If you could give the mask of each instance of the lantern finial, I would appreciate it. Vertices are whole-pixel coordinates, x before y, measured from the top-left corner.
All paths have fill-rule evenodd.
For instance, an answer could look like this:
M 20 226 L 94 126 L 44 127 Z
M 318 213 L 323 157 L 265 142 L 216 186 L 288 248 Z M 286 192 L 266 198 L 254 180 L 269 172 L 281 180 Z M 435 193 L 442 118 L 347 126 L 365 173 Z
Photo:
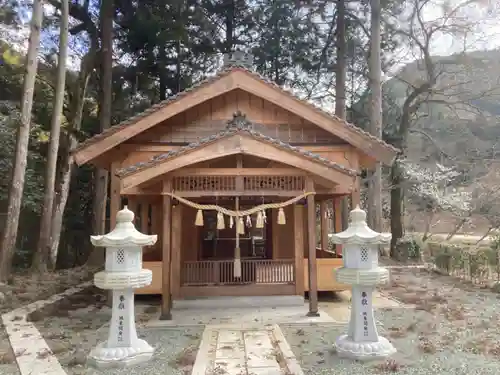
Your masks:
M 129 210 L 127 205 L 125 205 L 123 209 L 119 211 L 118 212 L 116 216 L 116 223 L 122 223 L 133 222 L 135 216 L 133 212 L 130 210 Z

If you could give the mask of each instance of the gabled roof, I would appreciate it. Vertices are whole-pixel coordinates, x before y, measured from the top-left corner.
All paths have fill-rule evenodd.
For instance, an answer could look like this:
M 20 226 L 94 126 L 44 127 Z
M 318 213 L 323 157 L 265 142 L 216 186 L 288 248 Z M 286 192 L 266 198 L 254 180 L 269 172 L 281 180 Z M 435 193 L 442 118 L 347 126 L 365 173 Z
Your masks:
M 218 73 L 179 93 L 122 122 L 83 142 L 73 151 L 77 164 L 82 164 L 91 160 L 123 142 L 144 131 L 164 120 L 215 97 L 238 88 L 249 92 L 267 100 L 274 100 L 276 104 L 303 118 L 302 110 L 307 109 L 311 112 L 308 120 L 350 143 L 377 160 L 390 164 L 399 151 L 391 145 L 348 122 L 323 110 L 308 102 L 299 98 L 257 73 L 248 69 L 244 66 L 238 64 L 227 66 Z M 264 83 L 267 89 L 271 88 L 275 92 L 272 97 L 266 97 L 261 89 L 254 92 L 246 86 L 241 77 L 231 77 L 232 74 L 242 73 L 256 82 Z M 146 123 L 141 120 L 158 115 L 156 122 Z M 293 103 L 286 107 L 281 99 L 292 99 Z M 128 134 L 120 134 L 126 129 L 135 129 Z M 192 94 L 198 94 L 188 103 L 189 98 L 193 98 Z M 106 144 L 102 144 L 104 140 L 109 140 Z M 163 117 L 158 116 L 164 111 Z M 203 89 L 210 89 L 203 93 Z M 283 96 L 276 98 L 276 94 Z M 217 88 L 217 83 L 221 83 Z
M 322 157 L 319 155 L 291 145 L 253 130 L 251 122 L 246 119 L 244 115 L 238 112 L 234 114 L 234 118 L 228 122 L 226 129 L 208 137 L 203 138 L 186 146 L 182 147 L 177 150 L 158 155 L 145 162 L 141 162 L 119 170 L 115 173 L 123 180 L 129 176 L 134 175 L 148 169 L 153 168 L 158 165 L 205 147 L 227 138 L 240 134 L 254 139 L 261 143 L 269 144 L 278 149 L 280 149 L 299 156 L 302 158 L 341 173 L 346 176 L 354 179 L 358 174 L 358 172 Z M 259 153 L 258 149 L 237 150 L 236 151 L 255 155 Z M 208 155 L 207 160 L 218 156 Z M 138 184 L 146 181 L 139 180 Z M 234 153 L 230 149 L 229 153 Z M 279 161 L 285 162 L 283 159 Z

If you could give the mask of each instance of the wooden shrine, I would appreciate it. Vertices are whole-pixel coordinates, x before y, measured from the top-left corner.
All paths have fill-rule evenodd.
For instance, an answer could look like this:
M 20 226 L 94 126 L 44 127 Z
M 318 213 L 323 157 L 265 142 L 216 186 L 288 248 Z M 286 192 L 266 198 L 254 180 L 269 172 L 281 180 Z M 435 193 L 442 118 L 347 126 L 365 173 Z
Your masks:
M 91 163 L 110 170 L 110 226 L 114 227 L 114 219 L 124 200 L 136 215 L 136 225 L 143 233 L 160 235 L 157 245 L 144 255 L 144 267 L 153 270 L 153 283 L 137 293 L 163 294 L 162 312 L 166 318 L 170 315 L 171 299 L 210 296 L 302 295 L 309 290 L 311 312 L 317 311 L 317 290 L 340 290 L 347 287 L 334 283 L 333 270 L 342 265 L 341 250 L 328 248 L 328 233 L 341 231 L 341 198 L 350 195 L 353 207 L 359 203 L 359 174 L 362 169 L 370 169 L 376 161 L 391 164 L 397 153 L 396 149 L 356 127 L 301 100 L 236 61 L 231 61 L 219 73 L 82 143 L 73 153 L 77 164 Z M 319 203 L 321 216 L 321 230 L 316 234 L 316 207 Z M 328 200 L 334 200 L 334 217 L 327 217 L 326 210 Z

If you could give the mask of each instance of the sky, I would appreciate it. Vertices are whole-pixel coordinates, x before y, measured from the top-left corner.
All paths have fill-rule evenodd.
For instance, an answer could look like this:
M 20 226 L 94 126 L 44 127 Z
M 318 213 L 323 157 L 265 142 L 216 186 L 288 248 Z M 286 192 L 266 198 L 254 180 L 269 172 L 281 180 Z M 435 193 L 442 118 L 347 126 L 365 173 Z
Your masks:
M 446 10 L 458 9 L 453 20 L 462 27 L 466 24 L 470 31 L 465 35 L 461 33 L 438 33 L 432 38 L 431 48 L 432 54 L 444 56 L 464 51 L 464 46 L 467 51 L 482 50 L 488 50 L 500 48 L 500 0 L 429 0 L 423 10 L 423 17 L 426 25 L 443 24 L 443 20 L 446 15 Z M 21 29 L 14 31 L 0 28 L 0 36 L 7 34 L 10 40 L 14 41 L 19 50 L 26 50 L 28 42 L 30 11 L 23 13 L 25 24 Z M 407 46 L 397 51 L 393 58 L 397 63 L 388 75 L 392 75 L 405 65 L 421 57 L 417 50 Z M 77 69 L 79 62 L 79 56 L 70 53 L 68 64 L 70 69 Z M 45 4 L 44 9 L 45 14 L 53 14 L 54 9 L 51 5 Z M 398 23 L 403 28 L 407 27 L 407 22 L 401 19 L 391 21 Z M 45 44 L 55 47 L 54 43 L 47 40 Z M 411 4 L 405 12 L 411 12 L 413 7 Z M 407 2 L 413 4 L 415 0 L 411 0 Z
M 434 26 L 449 26 L 456 25 L 456 30 L 465 28 L 469 31 L 465 34 L 457 31 L 443 32 L 438 32 L 431 38 L 430 49 L 432 55 L 447 56 L 465 51 L 491 50 L 500 48 L 500 0 L 480 0 L 476 3 L 468 4 L 476 0 L 430 0 L 423 9 L 422 15 L 426 28 Z M 405 65 L 421 57 L 419 49 L 406 46 L 395 53 L 394 60 L 398 61 L 385 79 L 389 78 Z M 402 19 L 393 21 L 401 23 L 401 28 L 407 29 L 409 24 Z M 456 8 L 453 20 L 446 19 L 446 15 Z M 411 6 L 404 12 L 410 12 L 415 8 Z

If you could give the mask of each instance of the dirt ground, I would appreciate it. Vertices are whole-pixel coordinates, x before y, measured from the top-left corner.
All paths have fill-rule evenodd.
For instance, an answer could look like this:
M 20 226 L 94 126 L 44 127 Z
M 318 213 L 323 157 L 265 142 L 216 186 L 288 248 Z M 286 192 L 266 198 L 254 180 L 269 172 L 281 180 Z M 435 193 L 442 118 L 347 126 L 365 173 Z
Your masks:
M 71 269 L 48 273 L 40 277 L 27 270 L 22 272 L 17 272 L 13 274 L 7 283 L 0 283 L 0 313 L 2 314 L 35 301 L 45 299 L 53 295 L 86 281 L 91 280 L 96 270 L 85 267 L 80 267 Z
M 410 268 L 391 268 L 391 283 L 379 288 L 383 293 L 414 308 L 389 307 L 377 310 L 377 318 L 381 324 L 381 332 L 392 341 L 399 352 L 389 364 L 381 363 L 358 369 L 367 373 L 396 372 L 403 374 L 435 374 L 424 370 L 434 368 L 439 369 L 439 373 L 460 374 L 467 370 L 471 374 L 500 373 L 500 296 L 489 289 L 480 287 L 424 269 Z M 30 314 L 28 319 L 36 325 L 52 350 L 69 374 L 91 374 L 85 365 L 88 350 L 106 338 L 111 309 L 106 306 L 106 293 L 93 286 Z M 345 372 L 330 372 L 343 366 L 352 371 L 353 363 L 341 363 L 332 350 L 324 348 L 332 346 L 338 334 L 338 327 L 329 331 L 323 327 L 305 328 L 307 340 L 293 330 L 289 330 L 287 337 L 297 357 L 301 360 L 306 374 L 328 374 L 343 375 Z M 52 279 L 51 289 L 42 293 L 27 276 L 25 286 L 19 280 L 9 285 L 11 293 L 9 297 L 14 305 L 22 305 L 48 296 L 85 280 L 83 270 L 80 277 L 69 276 Z M 191 345 L 183 330 L 169 334 L 168 345 L 161 341 L 162 337 L 152 337 L 160 347 L 176 348 L 176 352 L 168 353 L 171 362 L 184 350 Z M 13 365 L 14 355 L 10 350 L 5 332 L 0 329 L 0 375 L 18 373 Z M 142 308 L 137 314 L 138 326 L 158 314 L 158 301 L 138 301 Z M 481 366 L 489 369 L 494 372 L 480 372 Z M 173 375 L 177 373 L 172 365 L 169 369 Z M 15 293 L 25 294 L 20 299 Z M 466 358 L 468 365 L 462 364 Z
M 45 299 L 53 295 L 80 284 L 91 279 L 96 270 L 85 267 L 80 267 L 69 270 L 64 270 L 48 274 L 41 277 L 37 277 L 28 271 L 18 272 L 14 273 L 7 283 L 0 283 L 0 314 L 8 312 L 36 301 Z M 0 375 L 15 375 L 20 373 L 15 360 L 15 354 L 12 350 L 6 332 L 0 319 Z
M 282 326 L 286 338 L 306 375 L 344 375 L 361 374 L 370 375 L 392 373 L 403 375 L 436 375 L 440 374 L 467 375 L 495 375 L 500 373 L 500 295 L 486 288 L 482 289 L 446 276 L 441 276 L 426 270 L 411 268 L 391 269 L 392 282 L 380 289 L 386 294 L 412 306 L 379 308 L 375 310 L 379 332 L 390 340 L 398 352 L 387 360 L 364 362 L 353 361 L 338 357 L 335 350 L 335 341 L 339 335 L 344 334 L 346 328 L 332 325 L 291 326 Z

